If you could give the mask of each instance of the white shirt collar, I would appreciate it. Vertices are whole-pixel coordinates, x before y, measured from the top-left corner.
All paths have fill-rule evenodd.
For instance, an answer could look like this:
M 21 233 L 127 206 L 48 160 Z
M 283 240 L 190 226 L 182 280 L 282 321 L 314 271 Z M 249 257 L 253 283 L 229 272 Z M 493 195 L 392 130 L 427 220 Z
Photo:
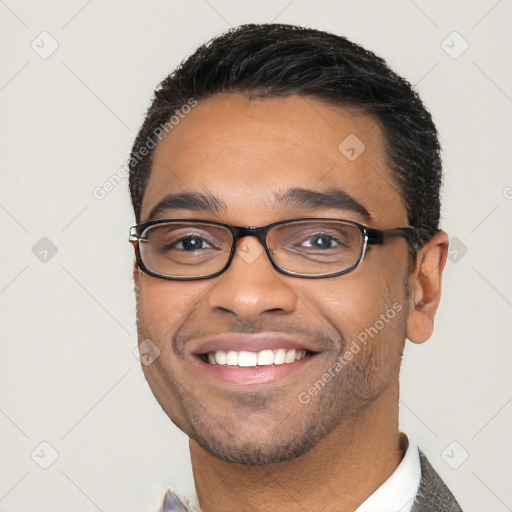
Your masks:
M 410 512 L 420 484 L 421 476 L 421 468 L 418 448 L 412 439 L 401 433 L 407 445 L 405 454 L 400 464 L 390 476 L 364 503 L 359 506 L 355 512 Z M 169 500 L 175 503 L 173 496 L 178 496 L 185 505 L 183 508 L 183 512 L 191 511 L 200 512 L 196 495 L 192 501 L 185 496 L 176 494 L 171 487 L 166 494 Z M 180 510 L 177 508 L 165 508 L 165 498 L 160 512 L 165 512 L 173 510 Z
M 408 444 L 405 454 L 400 464 L 385 482 L 362 504 L 357 508 L 356 512 L 410 512 L 420 484 L 421 476 L 421 467 L 418 449 L 414 441 L 402 433 L 403 436 Z

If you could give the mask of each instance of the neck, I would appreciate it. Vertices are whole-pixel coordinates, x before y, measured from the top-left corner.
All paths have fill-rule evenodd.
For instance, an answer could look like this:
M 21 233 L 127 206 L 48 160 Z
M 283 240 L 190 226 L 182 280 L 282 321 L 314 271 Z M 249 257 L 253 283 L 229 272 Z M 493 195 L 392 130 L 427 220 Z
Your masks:
M 190 439 L 190 451 L 195 485 L 202 512 L 238 512 L 242 510 L 264 510 L 269 512 L 304 510 L 315 512 L 333 510 L 333 503 L 339 512 L 352 512 L 389 478 L 399 464 L 403 456 L 400 446 L 398 430 L 398 405 L 396 390 L 388 389 L 370 406 L 344 422 L 308 452 L 290 461 L 264 465 L 252 465 L 236 464 L 222 460 L 209 454 L 194 441 Z

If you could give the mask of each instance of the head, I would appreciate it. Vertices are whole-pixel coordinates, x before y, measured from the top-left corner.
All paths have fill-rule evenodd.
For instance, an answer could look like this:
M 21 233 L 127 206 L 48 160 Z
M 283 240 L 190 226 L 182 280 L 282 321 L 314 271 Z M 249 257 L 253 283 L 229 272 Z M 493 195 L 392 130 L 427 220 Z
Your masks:
M 148 275 L 134 265 L 139 341 L 148 340 L 159 349 L 159 356 L 143 370 L 154 395 L 174 423 L 209 453 L 225 460 L 253 464 L 290 460 L 310 450 L 336 429 L 357 425 L 357 419 L 391 393 L 397 400 L 399 368 L 405 339 L 421 343 L 430 337 L 439 300 L 447 246 L 447 235 L 439 229 L 441 170 L 438 137 L 432 118 L 408 82 L 389 69 L 381 58 L 340 36 L 286 25 L 247 25 L 234 29 L 202 46 L 160 84 L 133 147 L 130 163 L 130 190 L 137 223 L 158 219 L 200 219 L 238 226 L 262 226 L 286 220 L 316 217 L 344 219 L 380 230 L 409 226 L 415 229 L 410 242 L 400 237 L 370 248 L 359 266 L 348 274 L 312 280 L 278 273 L 254 236 L 240 239 L 231 264 L 222 274 L 208 279 L 187 281 L 167 280 Z M 253 335 L 244 342 L 270 337 L 298 341 L 311 352 L 294 370 L 273 382 L 237 384 L 212 378 L 198 358 L 199 348 L 236 334 Z

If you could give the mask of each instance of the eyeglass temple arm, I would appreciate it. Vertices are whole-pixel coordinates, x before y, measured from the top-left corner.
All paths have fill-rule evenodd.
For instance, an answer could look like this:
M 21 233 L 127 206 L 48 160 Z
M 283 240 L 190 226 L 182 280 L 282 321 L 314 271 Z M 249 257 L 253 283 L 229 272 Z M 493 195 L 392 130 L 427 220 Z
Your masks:
M 384 231 L 374 229 L 366 228 L 365 231 L 368 238 L 367 243 L 370 245 L 381 245 L 386 243 L 392 239 L 398 237 L 402 237 L 406 239 L 408 243 L 414 242 L 416 238 L 416 230 L 413 228 L 406 227 L 402 228 L 397 228 Z
M 132 245 L 136 245 L 141 241 L 147 241 L 147 239 L 146 238 L 142 238 L 140 233 L 138 231 L 136 226 L 134 226 L 130 228 L 129 235 L 129 241 Z
M 139 239 L 140 238 L 138 233 L 137 232 L 137 228 L 134 226 L 130 228 L 129 233 L 129 242 L 134 245 L 135 245 L 138 243 Z

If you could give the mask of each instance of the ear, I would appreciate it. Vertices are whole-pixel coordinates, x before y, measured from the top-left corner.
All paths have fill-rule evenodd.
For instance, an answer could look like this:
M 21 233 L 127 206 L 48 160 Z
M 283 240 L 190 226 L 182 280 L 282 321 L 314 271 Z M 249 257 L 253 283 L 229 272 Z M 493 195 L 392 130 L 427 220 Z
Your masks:
M 442 273 L 446 263 L 449 242 L 447 234 L 442 230 L 437 233 L 418 251 L 415 270 L 409 277 L 408 282 L 410 292 L 409 303 L 409 312 L 407 324 L 407 338 L 414 343 L 422 343 L 428 340 L 433 333 L 434 319 L 441 297 L 441 291 Z

